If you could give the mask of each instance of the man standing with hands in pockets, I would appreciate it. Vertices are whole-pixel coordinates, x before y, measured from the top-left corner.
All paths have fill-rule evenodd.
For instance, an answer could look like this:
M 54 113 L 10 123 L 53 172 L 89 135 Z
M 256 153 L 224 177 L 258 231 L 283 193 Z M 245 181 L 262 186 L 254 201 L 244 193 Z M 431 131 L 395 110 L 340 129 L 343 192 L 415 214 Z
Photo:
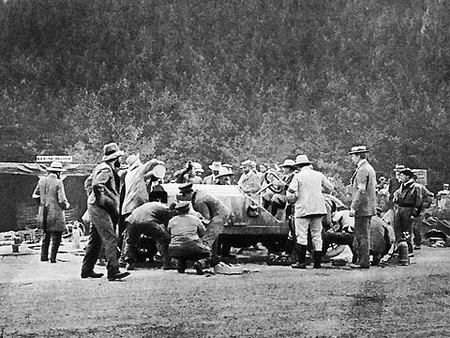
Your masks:
M 352 177 L 351 182 L 353 189 L 353 199 L 350 208 L 350 216 L 355 217 L 355 225 L 354 229 L 355 237 L 355 248 L 357 259 L 356 264 L 350 264 L 351 267 L 357 269 L 366 269 L 370 268 L 369 246 L 370 240 L 370 221 L 372 216 L 376 214 L 376 175 L 374 170 L 367 160 L 367 153 L 369 152 L 365 146 L 356 146 L 351 148 L 349 154 L 353 163 L 358 166 Z

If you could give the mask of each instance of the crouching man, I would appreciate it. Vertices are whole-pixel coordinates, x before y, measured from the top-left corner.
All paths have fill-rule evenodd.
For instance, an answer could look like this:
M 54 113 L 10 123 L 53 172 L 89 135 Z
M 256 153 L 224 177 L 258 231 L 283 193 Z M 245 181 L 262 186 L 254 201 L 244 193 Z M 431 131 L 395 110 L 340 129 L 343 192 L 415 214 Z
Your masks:
M 170 235 L 167 231 L 168 224 L 172 214 L 167 206 L 158 202 L 148 202 L 133 210 L 133 212 L 125 219 L 125 227 L 126 229 L 122 253 L 122 258 L 127 264 L 126 266 L 127 270 L 134 270 L 135 265 L 137 258 L 138 243 L 141 235 L 145 235 L 155 240 L 158 250 L 163 257 L 164 269 L 170 269 L 170 258 L 167 251 L 170 240 Z
M 203 275 L 203 264 L 199 261 L 210 257 L 211 252 L 210 248 L 203 243 L 201 239 L 206 231 L 199 217 L 189 214 L 190 208 L 190 202 L 186 201 L 181 201 L 176 204 L 174 208 L 177 215 L 170 220 L 168 226 L 168 230 L 171 236 L 171 241 L 169 245 L 169 255 L 177 260 L 177 269 L 179 273 L 184 273 L 187 267 L 187 261 L 194 261 L 194 267 L 196 270 L 198 275 Z
M 205 234 L 202 241 L 210 248 L 212 248 L 212 252 L 211 265 L 213 266 L 219 263 L 219 243 L 218 239 L 223 230 L 226 223 L 230 217 L 231 213 L 230 209 L 215 197 L 201 190 L 193 190 L 193 186 L 192 183 L 186 183 L 179 186 L 180 195 L 177 196 L 178 200 L 183 201 L 190 201 L 192 204 L 192 208 L 202 216 L 208 223 Z

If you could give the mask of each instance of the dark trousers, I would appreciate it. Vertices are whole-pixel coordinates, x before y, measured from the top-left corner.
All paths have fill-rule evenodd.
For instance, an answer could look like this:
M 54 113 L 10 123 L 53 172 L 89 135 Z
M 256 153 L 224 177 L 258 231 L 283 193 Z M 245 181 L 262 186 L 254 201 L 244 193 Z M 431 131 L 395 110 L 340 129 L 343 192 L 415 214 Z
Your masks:
M 363 216 L 361 217 L 355 217 L 355 221 L 354 234 L 355 236 L 354 247 L 356 254 L 356 263 L 364 267 L 370 267 L 370 255 L 369 251 L 370 235 L 370 224 L 371 216 Z
M 48 255 L 50 243 L 50 241 L 52 242 L 50 258 L 50 261 L 55 262 L 56 260 L 57 253 L 60 245 L 62 236 L 62 232 L 58 231 L 57 232 L 53 231 L 44 231 L 44 235 L 41 248 L 41 260 L 43 261 L 47 261 L 48 259 Z
M 412 223 L 413 225 L 413 231 L 414 235 L 413 242 L 415 246 L 420 246 L 422 243 L 422 234 L 421 236 L 422 226 L 423 217 L 424 216 L 420 215 L 414 219 Z
M 85 274 L 92 273 L 96 262 L 99 256 L 100 250 L 103 243 L 107 262 L 107 269 L 109 277 L 119 272 L 118 261 L 117 238 L 114 231 L 114 226 L 111 218 L 107 211 L 94 205 L 89 205 L 88 208 L 89 216 L 92 222 L 87 246 L 85 256 L 83 260 L 81 272 Z
M 398 244 L 403 235 L 404 232 L 407 232 L 409 234 L 409 238 L 407 241 L 409 254 L 413 252 L 412 239 L 412 232 L 413 222 L 412 218 L 413 208 L 411 207 L 398 207 L 394 215 L 394 228 L 396 243 Z
M 169 233 L 165 229 L 164 225 L 158 223 L 153 221 L 150 221 L 146 223 L 133 223 L 125 222 L 126 230 L 124 235 L 123 258 L 125 262 L 132 263 L 136 262 L 137 258 L 138 242 L 141 235 L 145 235 L 155 240 L 157 247 L 163 258 L 165 266 L 169 266 L 170 259 L 168 253 L 168 247 L 171 237 Z

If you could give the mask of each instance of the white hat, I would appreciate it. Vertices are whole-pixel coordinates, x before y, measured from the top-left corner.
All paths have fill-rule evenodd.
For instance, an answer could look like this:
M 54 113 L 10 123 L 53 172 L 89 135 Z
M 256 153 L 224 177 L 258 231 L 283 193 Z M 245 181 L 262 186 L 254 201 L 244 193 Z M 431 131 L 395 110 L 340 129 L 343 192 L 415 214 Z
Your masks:
M 233 176 L 233 172 L 232 172 L 228 169 L 225 167 L 221 167 L 219 170 L 219 172 L 217 176 L 216 177 L 216 178 L 228 176 Z
M 349 155 L 361 153 L 365 153 L 369 152 L 369 151 L 366 146 L 364 146 L 360 145 L 362 146 L 356 146 L 352 147 L 350 153 L 349 151 Z
M 49 167 L 46 167 L 47 170 L 51 172 L 61 172 L 66 170 L 62 168 L 62 163 L 58 161 L 52 161 Z
M 296 165 L 308 165 L 313 163 L 308 159 L 307 155 L 299 155 L 296 157 L 295 164 Z
M 221 167 L 222 165 L 220 161 L 213 161 L 211 165 L 208 166 L 211 170 L 216 171 L 218 171 Z
M 291 159 L 287 159 L 283 162 L 284 163 L 278 166 L 280 167 L 292 167 L 296 165 L 295 161 Z
M 204 171 L 201 164 L 197 162 L 192 162 L 192 166 L 194 170 L 194 172 L 199 172 L 203 173 Z

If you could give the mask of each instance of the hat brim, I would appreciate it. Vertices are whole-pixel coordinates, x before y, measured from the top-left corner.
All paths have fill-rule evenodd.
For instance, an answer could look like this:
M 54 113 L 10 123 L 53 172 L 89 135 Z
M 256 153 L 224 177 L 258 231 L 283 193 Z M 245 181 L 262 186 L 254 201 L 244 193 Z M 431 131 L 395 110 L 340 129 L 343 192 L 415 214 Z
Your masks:
M 46 167 L 46 170 L 50 172 L 63 172 L 67 170 L 62 168 Z
M 124 152 L 122 151 L 117 151 L 113 153 L 108 155 L 104 155 L 102 158 L 102 162 L 105 162 L 114 159 L 118 158 L 124 155 Z
M 227 177 L 233 176 L 233 174 L 231 173 L 226 173 L 228 174 L 217 175 L 216 178 Z
M 293 165 L 295 166 L 304 165 L 309 165 L 313 163 L 314 162 L 309 161 L 305 161 L 303 162 L 297 162 Z
M 294 163 L 292 164 L 283 164 L 279 165 L 280 168 L 287 167 L 294 167 L 298 164 Z
M 210 165 L 208 166 L 209 168 L 210 169 L 214 171 L 216 171 L 220 170 L 220 167 L 219 166 L 215 166 Z
M 351 151 L 348 153 L 349 155 L 356 154 L 364 153 L 368 153 L 371 151 L 367 150 L 359 150 L 357 151 Z

